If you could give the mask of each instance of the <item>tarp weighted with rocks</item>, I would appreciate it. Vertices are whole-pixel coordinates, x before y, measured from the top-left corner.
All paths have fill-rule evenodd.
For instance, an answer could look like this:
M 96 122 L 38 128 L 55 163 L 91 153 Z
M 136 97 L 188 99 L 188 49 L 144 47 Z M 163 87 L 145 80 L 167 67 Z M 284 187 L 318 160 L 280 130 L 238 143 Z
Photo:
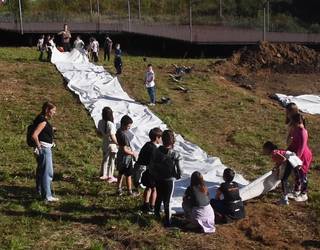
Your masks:
M 148 135 L 150 129 L 154 127 L 159 127 L 164 130 L 168 127 L 147 107 L 133 100 L 122 88 L 117 78 L 112 77 L 102 66 L 98 66 L 89 62 L 87 56 L 83 53 L 75 49 L 70 52 L 61 53 L 54 47 L 52 57 L 52 61 L 66 80 L 68 88 L 77 94 L 81 102 L 89 112 L 94 121 L 96 126 L 101 118 L 101 111 L 106 106 L 111 107 L 114 113 L 116 126 L 119 127 L 119 123 L 122 116 L 127 114 L 132 117 L 134 123 L 129 133 L 133 149 L 137 151 L 149 140 Z M 190 176 L 194 171 L 198 171 L 202 173 L 207 184 L 211 195 L 213 197 L 218 186 L 223 180 L 222 175 L 226 166 L 222 164 L 219 158 L 215 157 L 209 156 L 198 146 L 185 140 L 181 135 L 177 135 L 176 140 L 175 149 L 179 151 L 183 157 L 184 172 L 182 178 L 176 182 L 171 207 L 178 212 L 181 212 L 182 197 L 186 189 L 190 183 Z M 244 200 L 250 199 L 268 191 L 276 186 L 277 181 L 271 173 L 268 173 L 251 184 L 240 175 L 236 175 L 235 180 L 244 187 L 240 191 Z

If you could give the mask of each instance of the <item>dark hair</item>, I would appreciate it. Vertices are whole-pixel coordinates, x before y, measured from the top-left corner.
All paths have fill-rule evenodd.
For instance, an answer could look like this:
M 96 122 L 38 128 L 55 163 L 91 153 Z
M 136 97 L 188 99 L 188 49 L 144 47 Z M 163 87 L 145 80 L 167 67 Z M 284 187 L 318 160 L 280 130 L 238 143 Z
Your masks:
M 148 64 L 147 67 L 152 67 L 152 64 Z
M 295 115 L 291 116 L 291 122 L 294 124 L 304 124 L 303 116 L 301 114 L 297 113 L 298 114 L 293 114 Z
M 263 144 L 263 149 L 265 149 L 269 151 L 269 152 L 273 152 L 271 151 L 278 149 L 277 145 L 276 145 L 270 141 L 268 141 Z
M 120 123 L 122 128 L 128 126 L 128 125 L 133 123 L 133 121 L 128 115 L 124 115 L 121 119 Z
M 226 168 L 223 173 L 223 178 L 226 182 L 230 182 L 229 183 L 233 181 L 235 174 L 235 172 L 230 168 Z
M 208 191 L 208 189 L 205 184 L 203 177 L 201 173 L 197 171 L 196 171 L 192 173 L 191 178 L 191 187 L 195 187 L 193 186 L 199 187 L 200 191 L 203 193 L 207 193 Z
M 46 114 L 47 110 L 50 110 L 56 107 L 56 105 L 51 102 L 48 101 L 46 102 L 42 105 L 41 114 L 44 115 Z
M 292 113 L 299 113 L 299 111 L 298 106 L 294 103 L 290 103 L 286 105 L 286 111 L 291 113 L 291 115 L 292 117 Z M 287 114 L 286 119 L 286 124 L 289 124 L 291 120 L 291 117 L 290 118 Z
M 162 130 L 160 128 L 156 127 L 152 129 L 149 131 L 149 137 L 151 141 L 155 141 L 156 139 L 157 138 L 162 136 Z
M 169 146 L 174 145 L 175 141 L 175 137 L 173 131 L 169 130 L 165 130 L 162 134 L 162 141 L 164 146 Z
M 111 108 L 109 107 L 104 107 L 102 111 L 102 118 L 105 122 L 109 121 L 114 122 L 113 112 Z

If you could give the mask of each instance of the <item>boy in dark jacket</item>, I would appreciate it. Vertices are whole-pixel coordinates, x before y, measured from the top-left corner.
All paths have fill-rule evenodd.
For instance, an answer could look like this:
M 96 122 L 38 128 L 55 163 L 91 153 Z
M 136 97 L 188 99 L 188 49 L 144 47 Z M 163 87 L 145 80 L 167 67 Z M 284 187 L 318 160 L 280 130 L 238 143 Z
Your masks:
M 157 195 L 155 181 L 153 177 L 151 175 L 149 169 L 150 162 L 154 151 L 161 142 L 162 130 L 157 127 L 150 130 L 149 135 L 150 141 L 145 144 L 142 148 L 139 154 L 138 160 L 136 164 L 140 166 L 146 166 L 146 170 L 142 175 L 141 179 L 141 183 L 146 187 L 144 193 L 144 203 L 142 207 L 142 211 L 153 213 L 156 199 Z

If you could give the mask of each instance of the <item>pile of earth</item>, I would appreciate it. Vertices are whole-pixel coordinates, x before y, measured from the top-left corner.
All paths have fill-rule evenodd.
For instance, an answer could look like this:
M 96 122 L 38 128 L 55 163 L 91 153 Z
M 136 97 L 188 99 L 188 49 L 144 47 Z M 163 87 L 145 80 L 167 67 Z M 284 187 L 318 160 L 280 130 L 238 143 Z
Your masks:
M 314 50 L 302 45 L 285 43 L 276 43 L 262 42 L 254 47 L 246 47 L 233 54 L 233 55 L 229 60 L 232 64 L 247 68 L 252 71 L 256 71 L 260 69 L 271 69 L 274 71 L 281 73 L 312 73 L 320 71 L 320 54 Z
M 252 90 L 256 88 L 256 84 L 255 80 L 259 74 L 271 74 L 275 72 L 283 74 L 301 74 L 320 73 L 320 54 L 314 50 L 302 45 L 285 43 L 276 43 L 262 42 L 254 46 L 245 47 L 235 52 L 231 57 L 226 60 L 219 60 L 208 67 L 213 67 L 215 72 L 242 87 Z

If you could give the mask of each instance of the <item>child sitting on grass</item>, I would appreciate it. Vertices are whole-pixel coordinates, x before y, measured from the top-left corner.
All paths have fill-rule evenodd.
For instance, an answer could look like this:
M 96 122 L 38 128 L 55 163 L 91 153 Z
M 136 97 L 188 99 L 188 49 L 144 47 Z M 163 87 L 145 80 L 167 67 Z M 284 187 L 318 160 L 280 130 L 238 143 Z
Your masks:
M 217 190 L 215 199 L 210 200 L 213 207 L 215 213 L 216 221 L 223 223 L 227 223 L 228 219 L 235 220 L 241 219 L 245 217 L 245 212 L 243 203 L 239 193 L 239 188 L 238 183 L 233 181 L 235 174 L 235 172 L 231 169 L 227 167 L 224 171 L 223 176 L 224 181 Z M 223 194 L 223 199 L 221 198 Z
M 154 213 L 154 208 L 157 195 L 156 188 L 155 180 L 154 179 L 151 175 L 149 170 L 149 166 L 154 150 L 157 149 L 157 145 L 158 145 L 162 142 L 161 138 L 162 134 L 162 130 L 157 127 L 150 130 L 149 135 L 150 141 L 145 144 L 142 148 L 139 154 L 139 157 L 136 164 L 140 166 L 146 166 L 146 170 L 142 175 L 141 179 L 141 183 L 146 187 L 144 193 L 144 203 L 142 207 L 142 211 L 150 213 Z
M 121 119 L 120 123 L 120 127 L 116 133 L 116 137 L 119 147 L 117 155 L 117 159 L 118 179 L 118 194 L 119 196 L 123 195 L 122 186 L 123 176 L 125 176 L 129 195 L 136 195 L 132 191 L 132 184 L 131 179 L 133 168 L 133 158 L 137 158 L 137 154 L 131 149 L 129 137 L 128 137 L 127 133 L 131 126 L 133 121 L 128 115 L 124 115 Z
M 198 229 L 205 233 L 211 233 L 215 232 L 215 221 L 214 212 L 210 204 L 209 194 L 207 186 L 205 184 L 203 177 L 200 172 L 196 171 L 191 174 L 191 181 L 190 185 L 185 192 L 182 205 L 186 218 L 191 222 L 187 226 L 188 228 L 193 229 Z
M 274 162 L 275 162 L 275 166 L 274 170 L 278 172 L 277 173 L 280 179 L 280 168 L 281 166 L 285 166 L 284 172 L 281 181 L 283 195 L 282 199 L 279 200 L 278 204 L 281 205 L 287 205 L 289 204 L 288 197 L 289 192 L 288 179 L 293 169 L 293 168 L 297 167 L 302 164 L 301 160 L 292 152 L 285 150 L 279 149 L 276 145 L 269 141 L 267 141 L 263 146 L 263 153 L 267 155 L 271 155 L 273 163 Z

